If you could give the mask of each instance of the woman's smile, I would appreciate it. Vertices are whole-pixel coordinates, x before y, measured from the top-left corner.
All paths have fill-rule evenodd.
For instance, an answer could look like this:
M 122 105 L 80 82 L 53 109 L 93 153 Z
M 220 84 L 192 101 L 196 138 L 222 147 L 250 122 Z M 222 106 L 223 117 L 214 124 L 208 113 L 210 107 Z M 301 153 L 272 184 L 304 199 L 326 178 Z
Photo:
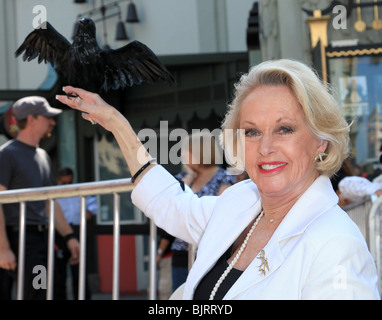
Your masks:
M 266 163 L 261 163 L 258 165 L 260 173 L 265 174 L 269 174 L 279 172 L 283 170 L 287 165 L 287 163 L 283 162 L 268 162 Z

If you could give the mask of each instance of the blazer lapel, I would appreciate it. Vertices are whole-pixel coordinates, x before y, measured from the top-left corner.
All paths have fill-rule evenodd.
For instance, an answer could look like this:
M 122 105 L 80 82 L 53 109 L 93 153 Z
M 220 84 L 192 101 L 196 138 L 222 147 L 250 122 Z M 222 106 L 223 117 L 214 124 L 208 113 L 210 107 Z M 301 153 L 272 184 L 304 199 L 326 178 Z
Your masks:
M 200 243 L 200 247 L 204 246 L 209 248 L 209 250 L 200 250 L 201 254 L 206 254 L 203 256 L 198 254 L 198 259 L 203 262 L 203 266 L 197 271 L 201 274 L 206 274 L 209 270 L 229 247 L 230 247 L 243 231 L 260 212 L 261 208 L 261 202 L 256 202 L 255 204 L 246 210 L 240 213 L 235 215 L 235 217 L 228 218 L 228 214 L 221 223 L 210 223 L 211 227 L 206 230 L 205 235 Z
M 272 237 L 264 248 L 264 259 L 267 263 L 269 269 L 263 274 L 259 270 L 262 261 L 258 255 L 247 268 L 227 293 L 224 299 L 234 299 L 244 292 L 255 286 L 279 269 L 288 253 L 283 245 L 287 239 L 303 233 L 310 223 L 328 209 L 337 204 L 338 199 L 331 186 L 329 178 L 320 176 L 296 203 L 274 233 Z M 230 194 L 230 201 L 221 201 L 220 206 L 216 206 L 216 213 L 212 216 L 203 236 L 199 246 L 198 256 L 190 272 L 186 285 L 184 298 L 192 298 L 193 292 L 200 281 L 221 256 L 238 237 L 244 229 L 261 211 L 261 200 L 253 193 L 242 194 L 236 200 L 234 195 Z
M 255 286 L 260 282 L 264 280 L 277 270 L 282 264 L 285 258 L 288 254 L 285 250 L 283 243 L 289 238 L 302 234 L 311 223 L 324 212 L 337 204 L 338 198 L 332 189 L 329 178 L 320 176 L 296 203 L 274 233 L 272 237 L 264 248 L 264 258 L 268 266 L 269 270 L 264 274 L 258 269 L 261 264 L 261 260 L 258 255 L 247 268 L 227 293 L 224 299 L 235 299 L 237 296 Z M 322 190 L 328 190 L 325 192 Z
M 239 236 L 242 232 L 261 211 L 261 203 L 258 196 L 250 192 L 245 202 L 241 197 L 241 202 L 233 201 L 228 202 L 224 201 L 224 210 L 217 208 L 216 214 L 212 216 L 199 245 L 200 250 L 198 250 L 196 259 L 190 271 L 185 289 L 185 299 L 187 296 L 191 297 L 194 290 L 199 282 L 210 269 L 214 266 L 216 262 L 222 255 L 233 243 Z M 240 210 L 237 214 L 238 209 Z
M 227 293 L 224 299 L 229 300 L 235 299 L 238 295 L 256 285 L 260 282 L 264 280 L 268 277 L 274 272 L 283 264 L 284 258 L 281 252 L 279 244 L 277 240 L 272 241 L 272 238 L 264 248 L 263 252 L 258 255 L 247 268 L 236 282 Z M 261 271 L 264 270 L 265 272 Z

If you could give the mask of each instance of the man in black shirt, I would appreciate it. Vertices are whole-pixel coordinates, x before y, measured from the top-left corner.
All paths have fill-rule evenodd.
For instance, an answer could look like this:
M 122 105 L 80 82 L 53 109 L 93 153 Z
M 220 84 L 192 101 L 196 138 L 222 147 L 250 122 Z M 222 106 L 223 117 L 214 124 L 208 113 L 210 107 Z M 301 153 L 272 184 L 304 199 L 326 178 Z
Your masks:
M 13 189 L 45 187 L 53 185 L 54 181 L 51 171 L 51 161 L 46 151 L 39 147 L 40 139 L 51 136 L 51 132 L 55 124 L 54 117 L 63 111 L 52 107 L 45 98 L 34 96 L 19 99 L 13 106 L 13 114 L 20 130 L 17 138 L 9 141 L 0 147 L 0 191 Z M 33 271 L 33 267 L 40 266 L 46 267 L 47 255 L 47 220 L 46 201 L 26 202 L 26 222 L 24 299 L 33 300 L 46 299 L 46 290 L 33 287 L 33 280 L 36 275 Z M 14 278 L 16 274 L 19 233 L 19 203 L 0 205 L 0 268 L 7 270 Z M 55 227 L 67 240 L 67 244 L 72 254 L 72 260 L 77 262 L 79 257 L 79 241 L 73 237 L 73 231 L 62 213 L 60 206 L 56 202 L 55 209 Z

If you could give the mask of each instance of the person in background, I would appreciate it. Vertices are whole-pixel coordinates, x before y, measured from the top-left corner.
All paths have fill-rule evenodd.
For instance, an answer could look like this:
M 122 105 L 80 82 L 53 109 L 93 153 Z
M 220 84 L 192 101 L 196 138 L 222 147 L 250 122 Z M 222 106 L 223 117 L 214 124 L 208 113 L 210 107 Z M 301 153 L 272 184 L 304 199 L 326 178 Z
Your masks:
M 202 131 L 198 133 L 191 134 L 184 142 L 181 153 L 183 161 L 183 171 L 176 176 L 177 179 L 181 180 L 188 185 L 191 189 L 198 197 L 209 196 L 215 196 L 219 195 L 227 188 L 236 183 L 236 177 L 217 165 L 222 162 L 221 156 L 222 152 L 218 145 L 214 136 L 208 131 Z M 173 292 L 185 282 L 188 274 L 189 266 L 189 244 L 179 238 L 175 238 L 171 246 L 172 252 L 172 272 Z
M 341 196 L 347 204 L 350 203 L 363 200 L 365 197 L 370 196 L 372 197 L 372 200 L 376 200 L 376 198 L 382 195 L 382 183 L 378 182 L 373 182 L 364 177 L 356 176 L 346 176 L 339 182 L 338 186 Z
M 70 257 L 70 252 L 63 237 L 56 233 L 55 238 L 56 249 L 55 264 L 54 299 L 57 300 L 65 300 L 68 298 L 67 287 L 66 289 L 67 279 L 68 264 Z M 66 220 L 72 228 L 77 238 L 79 238 L 80 215 L 81 211 L 81 201 L 80 197 L 70 197 L 66 198 L 59 198 L 57 201 L 61 208 Z M 74 173 L 72 169 L 68 167 L 63 167 L 58 171 L 56 180 L 58 185 L 65 185 L 73 183 Z M 71 276 L 72 292 L 75 300 L 78 300 L 79 274 L 79 263 L 74 264 L 70 264 Z M 91 220 L 93 216 L 97 214 L 98 210 L 97 200 L 95 196 L 86 196 L 86 219 L 87 221 Z M 91 298 L 91 294 L 87 279 L 85 279 L 85 299 L 89 300 Z
M 16 138 L 5 143 L 0 149 L 0 191 L 27 188 L 34 188 L 45 187 L 54 185 L 54 180 L 51 170 L 51 159 L 45 150 L 39 147 L 40 139 L 49 138 L 56 123 L 54 118 L 63 111 L 52 107 L 44 97 L 32 96 L 17 100 L 12 107 L 13 114 L 20 130 Z M 47 229 L 48 201 L 32 201 L 26 203 L 26 223 L 24 293 L 24 300 L 44 300 L 46 296 L 46 288 L 34 287 L 33 280 L 37 276 L 33 271 L 35 266 L 39 265 L 46 268 L 48 239 Z M 16 280 L 18 259 L 19 235 L 19 203 L 0 205 L 0 268 L 6 269 Z M 79 244 L 70 226 L 67 222 L 57 202 L 55 202 L 55 229 L 60 233 L 69 249 L 71 263 L 78 263 L 79 255 Z
M 350 161 L 350 158 L 347 158 L 343 163 L 339 171 L 334 174 L 331 178 L 330 180 L 333 188 L 339 198 L 339 202 L 338 203 L 341 208 L 345 207 L 347 205 L 351 202 L 348 198 L 342 195 L 339 186 L 340 181 L 346 177 L 350 176 L 354 176 L 354 171 Z
M 172 256 L 171 247 L 173 240 L 174 242 L 174 237 L 162 230 L 162 235 L 159 242 L 156 259 L 157 265 L 159 269 L 159 274 L 158 291 L 160 300 L 168 300 L 173 292 L 172 281 Z

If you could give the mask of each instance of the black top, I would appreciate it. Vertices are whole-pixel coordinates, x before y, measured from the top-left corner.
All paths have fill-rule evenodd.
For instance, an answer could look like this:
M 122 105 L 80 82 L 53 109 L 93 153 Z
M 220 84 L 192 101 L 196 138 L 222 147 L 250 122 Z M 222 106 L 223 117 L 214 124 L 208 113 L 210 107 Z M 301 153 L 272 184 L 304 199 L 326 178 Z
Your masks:
M 37 188 L 41 187 L 52 186 L 54 182 L 51 172 L 51 161 L 46 151 L 38 147 L 34 147 L 26 144 L 18 140 L 14 139 L 7 142 L 0 147 L 0 184 L 4 186 L 9 190 L 15 189 L 32 188 Z M 26 204 L 26 224 L 47 224 L 47 219 L 45 208 L 45 201 L 28 201 Z M 19 224 L 19 211 L 20 205 L 17 203 L 3 204 L 5 221 L 7 226 L 14 226 Z
M 196 300 L 208 300 L 213 289 L 215 285 L 228 266 L 227 261 L 231 255 L 232 245 L 221 257 L 216 263 L 214 267 L 208 272 L 200 282 L 197 287 L 195 291 L 193 299 Z M 228 291 L 241 275 L 244 272 L 234 268 L 228 273 L 228 274 L 224 281 L 222 282 L 215 295 L 214 300 L 222 300 Z

